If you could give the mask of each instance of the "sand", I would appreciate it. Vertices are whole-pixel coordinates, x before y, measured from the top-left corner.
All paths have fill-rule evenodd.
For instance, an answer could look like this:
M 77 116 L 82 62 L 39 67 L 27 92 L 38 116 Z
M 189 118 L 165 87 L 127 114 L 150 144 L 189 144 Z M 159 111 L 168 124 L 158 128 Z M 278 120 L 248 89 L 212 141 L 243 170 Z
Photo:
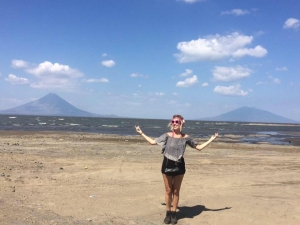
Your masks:
M 148 145 L 140 136 L 122 137 L 113 135 L 41 132 L 18 132 L 0 131 L 0 224 L 97 224 L 140 225 L 162 224 L 165 215 L 164 194 L 164 187 L 160 170 L 162 160 L 161 147 Z M 279 146 L 264 144 L 225 143 L 221 137 L 201 152 L 187 147 L 185 158 L 187 171 L 183 180 L 178 211 L 178 224 L 246 225 L 261 224 L 265 225 L 284 224 L 300 224 L 300 146 Z

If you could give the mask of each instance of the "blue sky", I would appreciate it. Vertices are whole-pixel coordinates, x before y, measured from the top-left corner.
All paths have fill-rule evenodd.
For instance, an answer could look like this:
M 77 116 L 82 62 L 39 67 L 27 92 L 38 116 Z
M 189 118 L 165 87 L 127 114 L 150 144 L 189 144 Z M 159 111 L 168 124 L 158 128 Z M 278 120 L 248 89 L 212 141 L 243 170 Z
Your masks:
M 40 98 L 49 93 L 55 93 L 78 108 L 97 114 L 113 114 L 121 116 L 139 118 L 169 118 L 174 114 L 181 114 L 187 119 L 195 119 L 216 116 L 243 106 L 256 107 L 300 122 L 300 0 L 254 0 L 248 1 L 228 0 L 224 1 L 210 0 L 203 1 L 189 0 L 55 0 L 21 0 L 9 1 L 1 0 L 0 11 L 0 110 L 8 109 Z

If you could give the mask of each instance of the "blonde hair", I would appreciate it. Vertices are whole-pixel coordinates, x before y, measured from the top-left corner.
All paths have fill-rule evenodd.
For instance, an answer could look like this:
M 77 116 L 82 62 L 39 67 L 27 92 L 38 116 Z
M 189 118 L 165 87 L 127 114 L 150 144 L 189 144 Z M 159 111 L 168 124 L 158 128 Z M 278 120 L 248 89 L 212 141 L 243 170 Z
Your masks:
M 185 122 L 184 118 L 183 117 L 183 116 L 176 114 L 174 115 L 173 115 L 172 119 L 176 118 L 176 117 L 180 119 L 181 122 L 180 127 L 180 131 L 182 131 L 182 128 Z M 170 130 L 173 131 L 173 127 L 170 121 L 168 124 L 168 127 L 170 127 Z

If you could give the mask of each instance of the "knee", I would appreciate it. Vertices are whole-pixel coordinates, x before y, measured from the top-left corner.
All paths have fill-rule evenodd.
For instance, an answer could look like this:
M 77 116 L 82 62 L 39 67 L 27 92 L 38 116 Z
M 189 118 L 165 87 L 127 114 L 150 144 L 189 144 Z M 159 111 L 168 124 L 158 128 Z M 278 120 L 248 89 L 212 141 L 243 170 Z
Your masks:
M 169 195 L 173 194 L 173 192 L 172 188 L 166 188 L 166 190 L 165 190 L 167 195 Z
M 179 196 L 179 190 L 178 189 L 174 189 L 173 191 L 173 195 Z

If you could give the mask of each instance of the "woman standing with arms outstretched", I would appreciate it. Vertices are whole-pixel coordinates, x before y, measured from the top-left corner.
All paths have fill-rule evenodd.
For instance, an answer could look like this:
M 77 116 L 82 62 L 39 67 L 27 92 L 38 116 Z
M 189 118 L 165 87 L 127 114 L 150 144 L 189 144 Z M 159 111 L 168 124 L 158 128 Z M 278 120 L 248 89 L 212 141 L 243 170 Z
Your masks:
M 174 115 L 172 120 L 170 121 L 169 125 L 171 128 L 171 132 L 166 133 L 160 136 L 159 138 L 153 139 L 144 134 L 139 126 L 135 127 L 137 132 L 143 136 L 149 143 L 153 145 L 157 144 L 163 146 L 163 152 L 164 158 L 161 170 L 165 186 L 166 216 L 164 220 L 164 224 L 176 224 L 177 220 L 176 213 L 179 200 L 179 194 L 181 185 L 185 172 L 185 163 L 183 157 L 187 143 L 191 147 L 196 149 L 200 151 L 205 148 L 208 144 L 218 137 L 218 133 L 215 133 L 206 143 L 200 144 L 190 138 L 189 135 L 182 133 L 182 129 L 185 122 L 184 119 L 181 115 Z

